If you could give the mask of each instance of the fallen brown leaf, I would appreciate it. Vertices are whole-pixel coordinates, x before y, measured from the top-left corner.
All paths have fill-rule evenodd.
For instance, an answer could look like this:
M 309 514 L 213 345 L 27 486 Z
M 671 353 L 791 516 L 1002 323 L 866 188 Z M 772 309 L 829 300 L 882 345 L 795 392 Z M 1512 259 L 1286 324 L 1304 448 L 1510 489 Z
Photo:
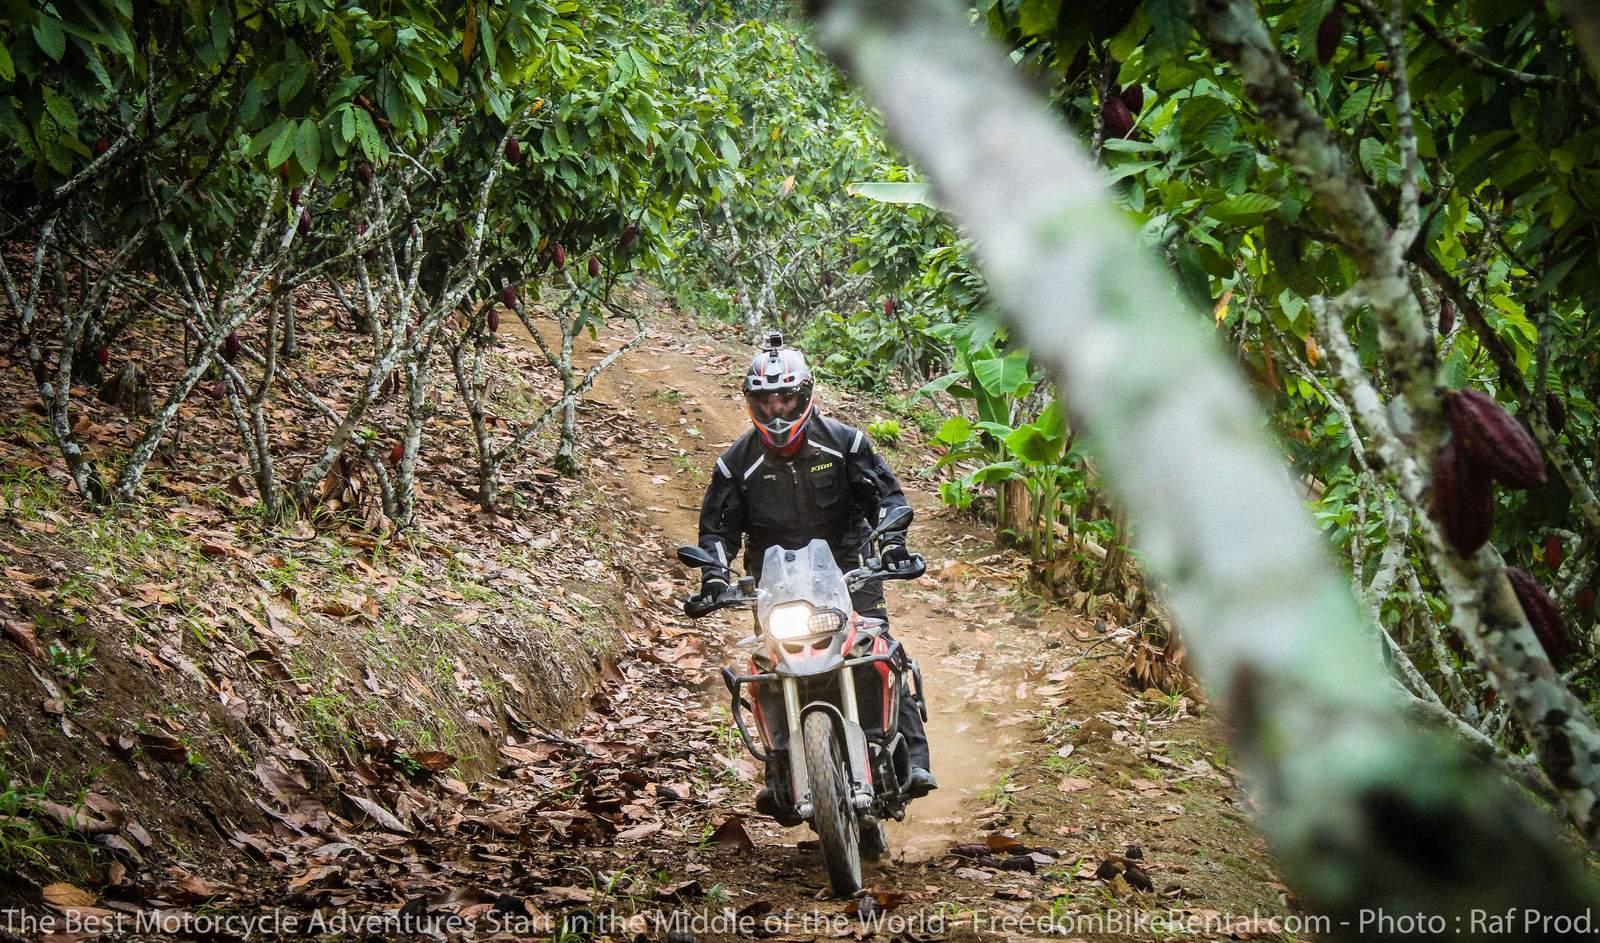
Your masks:
M 40 647 L 33 627 L 19 621 L 11 620 L 6 620 L 3 625 L 4 635 L 31 657 L 42 657 L 42 651 Z
M 95 895 L 70 883 L 61 882 L 48 885 L 41 890 L 41 896 L 46 904 L 64 910 L 74 908 L 92 907 L 97 899 Z

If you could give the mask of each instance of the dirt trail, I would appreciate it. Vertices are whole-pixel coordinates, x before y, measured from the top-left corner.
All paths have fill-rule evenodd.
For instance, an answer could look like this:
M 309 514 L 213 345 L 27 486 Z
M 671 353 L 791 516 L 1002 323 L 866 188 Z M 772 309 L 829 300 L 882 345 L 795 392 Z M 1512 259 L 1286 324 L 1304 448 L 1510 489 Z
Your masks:
M 910 450 L 890 457 L 918 514 L 912 544 L 930 560 L 928 579 L 889 586 L 889 608 L 896 631 L 922 665 L 929 688 L 931 753 L 942 789 L 911 806 L 907 822 L 893 828 L 891 858 L 867 877 L 877 901 L 911 923 L 906 939 L 1040 939 L 1067 936 L 1166 939 L 1175 928 L 1194 939 L 1279 938 L 1274 921 L 1294 912 L 1263 845 L 1247 822 L 1218 724 L 1190 698 L 1128 689 L 1121 644 L 1133 633 L 1044 604 L 1024 588 L 1025 560 L 994 550 L 988 528 L 956 517 L 917 476 L 932 457 Z M 748 426 L 735 383 L 747 348 L 726 328 L 716 337 L 664 307 L 649 342 L 598 381 L 593 399 L 634 417 L 647 445 L 614 455 L 621 493 L 644 514 L 652 554 L 635 562 L 683 595 L 691 583 L 667 549 L 695 538 L 700 500 L 715 457 Z M 786 915 L 776 938 L 801 940 L 872 934 L 867 928 L 806 932 L 804 921 L 836 919 L 856 906 L 829 900 L 808 830 L 780 828 L 749 810 L 757 776 L 725 797 L 754 840 L 754 851 L 722 848 L 692 862 L 730 896 L 723 909 Z M 745 626 L 727 618 L 697 622 L 692 629 L 717 635 L 695 680 L 712 711 L 726 699 L 715 673 Z M 874 405 L 823 392 L 824 409 L 858 426 L 872 418 Z M 977 842 L 996 849 L 994 856 L 953 857 L 949 850 Z
M 693 543 L 697 537 L 699 505 L 715 458 L 749 427 L 735 382 L 744 365 L 728 355 L 728 345 L 695 345 L 693 350 L 651 343 L 631 367 L 598 378 L 593 396 L 599 401 L 630 408 L 646 422 L 675 435 L 671 457 L 656 453 L 630 457 L 622 461 L 626 486 L 640 506 L 661 508 L 652 525 L 669 543 Z M 906 821 L 890 826 L 894 857 L 921 861 L 943 852 L 951 843 L 961 807 L 993 782 L 1015 738 L 996 728 L 977 703 L 954 695 L 971 676 L 971 634 L 948 615 L 936 613 L 923 594 L 903 591 L 903 584 L 886 583 L 891 623 L 897 636 L 918 660 L 930 693 L 928 729 L 931 758 L 942 788 L 911 805 Z M 940 503 L 907 480 L 907 494 L 922 523 L 913 527 L 913 538 L 931 526 Z M 715 619 L 727 647 L 745 633 L 744 613 Z M 811 834 L 804 826 L 783 833 L 773 825 L 770 830 L 792 843 Z M 718 684 L 710 694 L 714 699 L 722 690 Z M 913 550 L 923 548 L 913 539 Z
M 1027 561 L 994 547 L 988 528 L 942 507 L 919 473 L 933 462 L 911 442 L 889 455 L 917 511 L 912 543 L 930 562 L 925 579 L 887 586 L 894 629 L 922 665 L 929 692 L 931 753 L 941 789 L 911 806 L 907 823 L 893 828 L 891 856 L 867 872 L 868 897 L 833 899 L 807 829 L 781 829 L 752 810 L 761 773 L 737 740 L 717 672 L 748 625 L 742 615 L 690 621 L 679 608 L 693 582 L 671 550 L 695 538 L 700 499 L 717 454 L 747 427 L 735 382 L 747 349 L 728 329 L 705 329 L 662 304 L 654 304 L 648 341 L 602 376 L 581 410 L 583 484 L 570 490 L 569 526 L 602 529 L 571 544 L 594 552 L 593 566 L 615 574 L 615 599 L 572 594 L 595 619 L 621 618 L 621 646 L 593 653 L 603 684 L 573 727 L 556 732 L 506 710 L 475 783 L 427 775 L 370 792 L 381 802 L 350 800 L 313 829 L 287 813 L 256 845 L 256 868 L 215 896 L 204 886 L 182 902 L 235 916 L 287 915 L 303 937 L 310 917 L 377 920 L 375 931 L 338 937 L 661 941 L 881 939 L 931 941 L 1116 938 L 1136 940 L 1274 938 L 1269 919 L 1292 912 L 1261 843 L 1247 824 L 1217 723 L 1189 698 L 1128 689 L 1124 646 L 1133 630 L 1088 620 L 1038 599 L 1026 586 Z M 874 403 L 824 391 L 827 411 L 859 427 L 873 417 Z M 580 362 L 615 348 L 619 335 L 579 343 Z M 539 494 L 541 480 L 517 485 Z

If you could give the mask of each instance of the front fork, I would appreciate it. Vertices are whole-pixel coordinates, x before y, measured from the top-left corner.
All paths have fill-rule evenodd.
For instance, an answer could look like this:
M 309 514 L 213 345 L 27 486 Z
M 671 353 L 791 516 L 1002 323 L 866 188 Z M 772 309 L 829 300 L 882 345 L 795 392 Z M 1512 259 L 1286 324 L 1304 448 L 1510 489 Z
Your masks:
M 789 753 L 791 780 L 793 795 L 797 797 L 796 810 L 800 817 L 810 819 L 814 810 L 810 792 L 810 782 L 803 745 L 803 719 L 797 679 L 787 676 L 781 680 L 786 716 L 789 722 Z M 840 699 L 844 717 L 855 730 L 860 731 L 859 707 L 854 672 L 847 666 L 839 673 Z M 863 812 L 870 808 L 873 798 L 870 782 L 870 769 L 856 769 L 856 763 L 850 761 L 846 766 L 852 789 L 852 806 Z M 842 734 L 840 746 L 848 758 L 853 753 L 848 737 Z

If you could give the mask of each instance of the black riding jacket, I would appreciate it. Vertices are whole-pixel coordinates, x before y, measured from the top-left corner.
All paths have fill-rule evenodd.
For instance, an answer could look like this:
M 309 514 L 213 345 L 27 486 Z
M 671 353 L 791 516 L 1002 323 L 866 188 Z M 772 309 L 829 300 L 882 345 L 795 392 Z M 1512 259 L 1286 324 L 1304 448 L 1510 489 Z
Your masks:
M 752 428 L 718 458 L 701 509 L 699 545 L 714 557 L 729 563 L 748 534 L 744 571 L 759 579 L 763 555 L 771 545 L 797 550 L 816 538 L 827 540 L 842 571 L 859 565 L 859 547 L 872 525 L 890 509 L 907 504 L 901 484 L 862 431 L 815 413 L 808 422 L 805 445 L 790 459 L 778 459 L 763 446 Z M 904 542 L 904 530 L 884 536 L 885 543 Z

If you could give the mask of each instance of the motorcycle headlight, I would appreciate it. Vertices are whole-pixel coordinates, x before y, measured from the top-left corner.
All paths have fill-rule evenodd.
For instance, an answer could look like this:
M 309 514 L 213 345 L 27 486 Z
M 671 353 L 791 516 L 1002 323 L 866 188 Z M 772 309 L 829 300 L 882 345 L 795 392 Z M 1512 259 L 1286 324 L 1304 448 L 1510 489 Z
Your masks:
M 772 637 L 781 641 L 796 639 L 811 634 L 810 621 L 814 608 L 808 603 L 791 603 L 774 607 L 769 614 L 767 630 Z

